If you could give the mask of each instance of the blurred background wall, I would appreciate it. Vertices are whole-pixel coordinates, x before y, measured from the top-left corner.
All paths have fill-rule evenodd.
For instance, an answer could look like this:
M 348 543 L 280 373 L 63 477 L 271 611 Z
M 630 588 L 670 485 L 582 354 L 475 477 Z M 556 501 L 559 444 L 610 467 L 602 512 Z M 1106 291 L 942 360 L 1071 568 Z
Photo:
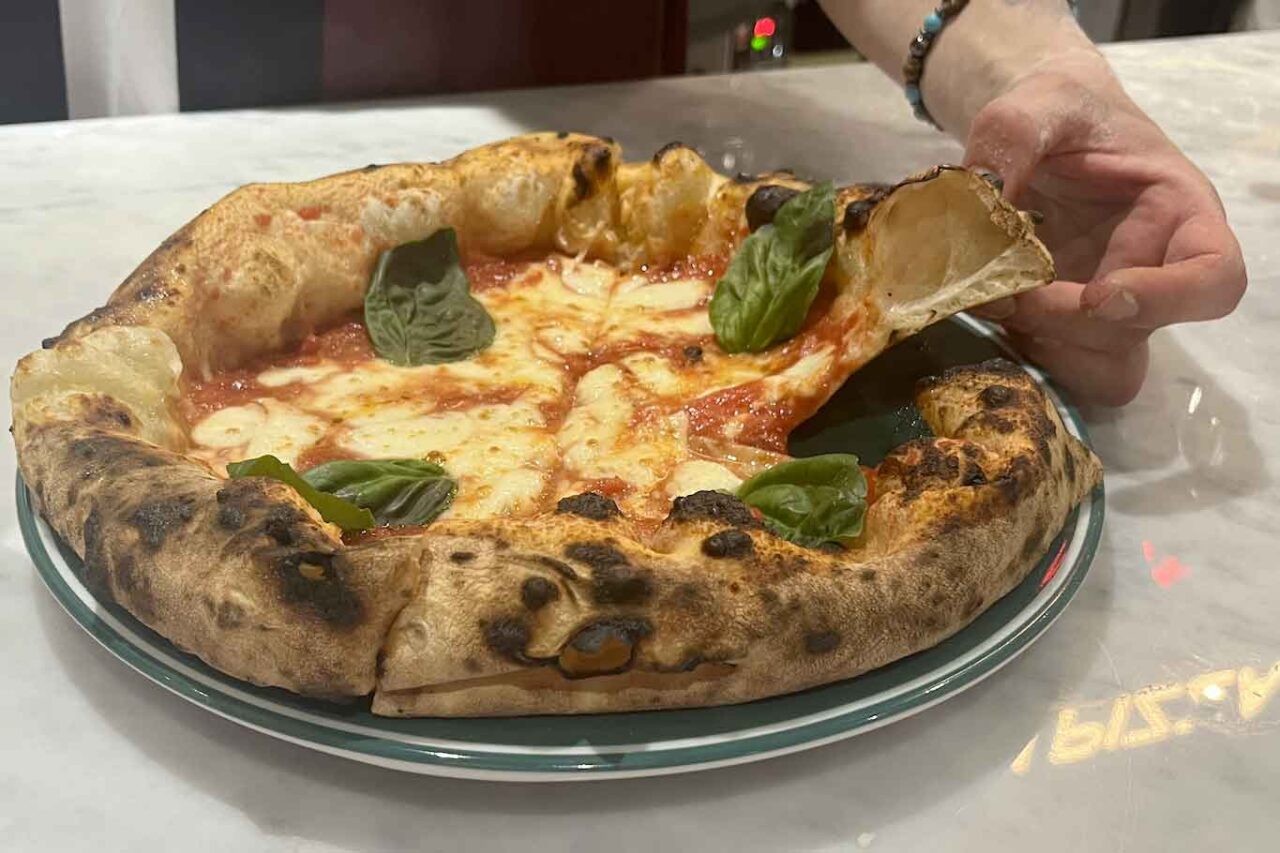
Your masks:
M 858 57 L 811 0 L 356 0 L 0 0 L 0 123 L 346 100 L 645 78 L 664 75 L 742 72 L 805 64 L 857 61 Z M 1096 41 L 1189 35 L 1280 26 L 1280 0 L 1080 0 L 1080 22 Z

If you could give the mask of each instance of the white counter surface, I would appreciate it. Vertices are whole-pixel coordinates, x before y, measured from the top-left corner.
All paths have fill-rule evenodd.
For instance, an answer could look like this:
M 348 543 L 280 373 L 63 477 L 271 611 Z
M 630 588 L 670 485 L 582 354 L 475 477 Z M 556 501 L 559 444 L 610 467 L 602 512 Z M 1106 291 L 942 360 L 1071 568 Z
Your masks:
M 1268 851 L 1280 848 L 1280 499 L 1274 468 L 1280 440 L 1280 272 L 1280 33 L 1114 46 L 1107 50 L 1135 97 L 1214 179 L 1245 249 L 1251 290 L 1231 319 L 1162 332 L 1154 339 L 1152 375 L 1138 400 L 1121 411 L 1086 412 L 1107 470 L 1107 523 L 1097 560 L 1079 596 L 1036 647 L 953 702 L 848 741 L 768 762 L 678 777 L 556 786 L 464 782 L 404 775 L 305 751 L 216 718 L 134 675 L 88 638 L 44 591 L 24 551 L 13 512 L 13 453 L 0 452 L 0 850 L 629 850 L 678 849 L 789 850 Z M 895 178 L 929 163 L 959 159 L 958 147 L 911 119 L 899 93 L 870 67 L 843 67 L 367 105 L 81 121 L 0 128 L 0 363 L 7 365 L 95 305 L 165 236 L 234 186 L 251 181 L 304 179 L 373 162 L 433 159 L 528 129 L 575 129 L 616 136 L 634 159 L 675 138 L 702 147 L 722 169 L 750 171 L 782 166 L 847 181 Z M 1116 738 L 1101 735 L 1115 710 L 1132 711 Z M 1171 725 L 1191 715 L 1210 723 Z

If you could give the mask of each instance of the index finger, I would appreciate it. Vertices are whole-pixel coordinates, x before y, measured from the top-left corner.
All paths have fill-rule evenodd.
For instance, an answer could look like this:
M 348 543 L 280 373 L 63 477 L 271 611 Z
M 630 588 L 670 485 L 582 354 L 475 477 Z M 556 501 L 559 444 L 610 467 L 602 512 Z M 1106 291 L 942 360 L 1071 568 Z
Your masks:
M 1202 215 L 1188 220 L 1181 225 L 1171 239 L 1164 266 L 1118 268 L 1086 286 L 1080 296 L 1080 307 L 1088 314 L 1150 329 L 1181 322 L 1216 319 L 1230 313 L 1240 301 L 1246 286 L 1246 272 L 1240 246 L 1223 218 Z

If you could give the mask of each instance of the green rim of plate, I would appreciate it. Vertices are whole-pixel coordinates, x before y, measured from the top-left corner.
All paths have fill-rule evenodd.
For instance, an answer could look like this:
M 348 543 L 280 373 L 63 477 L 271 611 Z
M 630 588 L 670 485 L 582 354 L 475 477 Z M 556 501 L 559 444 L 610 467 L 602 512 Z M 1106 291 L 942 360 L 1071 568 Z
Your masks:
M 152 681 L 210 711 L 264 733 L 322 751 L 398 769 L 442 775 L 531 780 L 586 779 L 682 772 L 780 755 L 861 733 L 924 709 L 968 687 L 1002 667 L 1035 640 L 1063 610 L 1085 578 L 1102 533 L 1105 499 L 1101 487 L 1071 516 L 1037 568 L 1020 585 L 959 632 L 938 645 L 859 677 L 801 692 L 738 705 L 696 709 L 578 716 L 471 719 L 391 719 L 372 716 L 366 703 L 346 707 L 305 699 L 275 688 L 259 688 L 221 674 L 151 631 L 114 603 L 96 600 L 80 580 L 81 562 L 34 511 L 27 488 L 19 476 L 16 495 L 20 530 L 41 578 L 67 613 L 112 654 Z M 1022 364 L 1049 392 L 1070 431 L 1087 443 L 1087 433 L 1078 413 L 1035 368 Z M 965 317 L 955 323 L 1003 347 L 986 328 Z

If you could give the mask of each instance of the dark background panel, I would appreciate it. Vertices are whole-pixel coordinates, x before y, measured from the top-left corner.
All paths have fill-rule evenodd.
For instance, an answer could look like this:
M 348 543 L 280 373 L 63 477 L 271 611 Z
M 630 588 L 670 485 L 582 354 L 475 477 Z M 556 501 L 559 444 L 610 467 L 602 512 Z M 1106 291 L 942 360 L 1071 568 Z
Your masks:
M 258 2 L 243 0 L 175 0 L 175 15 L 180 104 L 183 111 L 313 102 L 321 97 L 321 63 L 323 36 L 324 0 L 274 0 Z
M 332 100 L 634 79 L 683 72 L 688 14 L 688 0 L 658 0 L 531 2 L 515 0 L 325 0 L 324 95 Z
M 65 119 L 68 115 L 58 1 L 54 0 L 0 0 L 0 123 L 32 122 Z

